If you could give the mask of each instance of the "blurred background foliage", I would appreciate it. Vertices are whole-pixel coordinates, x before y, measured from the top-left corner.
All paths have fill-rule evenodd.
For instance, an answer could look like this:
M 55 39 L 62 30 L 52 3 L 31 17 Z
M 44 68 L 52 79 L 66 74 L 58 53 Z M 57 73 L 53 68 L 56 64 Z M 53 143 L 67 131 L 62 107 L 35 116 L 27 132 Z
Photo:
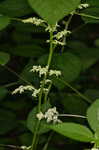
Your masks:
M 0 150 L 9 149 L 6 147 L 2 147 L 2 144 L 19 145 L 25 145 L 30 146 L 32 139 L 32 134 L 29 130 L 27 126 L 27 118 L 29 113 L 37 104 L 37 100 L 31 97 L 30 93 L 26 93 L 21 95 L 12 95 L 11 92 L 19 85 L 23 84 L 32 83 L 37 87 L 39 86 L 39 78 L 35 74 L 31 74 L 29 71 L 34 64 L 46 65 L 46 63 L 49 51 L 49 45 L 45 42 L 49 38 L 49 34 L 45 32 L 44 27 L 37 27 L 31 24 L 25 24 L 17 20 L 19 19 L 23 19 L 35 16 L 43 17 L 52 23 L 57 17 L 51 20 L 52 15 L 46 13 L 46 9 L 40 16 L 41 8 L 34 9 L 36 8 L 36 4 L 32 5 L 34 1 L 32 0 L 1 0 L 0 3 L 0 65 L 0 85 L 0 143 L 1 145 Z M 62 47 L 56 47 L 51 66 L 54 68 L 62 70 L 63 74 L 62 80 L 68 83 L 67 86 L 62 82 L 53 78 L 53 86 L 51 92 L 49 96 L 51 101 L 52 106 L 57 106 L 58 110 L 62 113 L 66 113 L 82 115 L 86 115 L 86 111 L 90 104 L 97 98 L 99 98 L 99 20 L 83 16 L 78 15 L 74 15 L 69 26 L 69 30 L 73 33 L 67 38 L 67 43 L 62 53 Z M 48 150 L 71 149 L 81 150 L 87 147 L 90 147 L 90 144 L 80 143 L 74 141 L 55 133 L 50 143 Z M 80 13 L 97 17 L 99 17 L 99 0 L 87 0 L 85 1 L 81 1 L 90 4 L 90 7 L 81 11 Z M 39 143 L 40 148 L 45 144 L 46 139 L 49 135 L 49 132 L 40 136 Z M 68 121 L 72 121 L 87 125 L 86 121 L 82 119 L 66 118 L 62 120 Z M 59 24 L 61 25 L 61 29 L 65 28 L 64 22 L 66 22 L 69 16 L 65 17 L 63 15 L 64 19 L 60 18 Z M 84 94 L 88 100 L 84 99 L 77 94 L 71 87 L 72 87 Z M 64 8 L 60 8 L 56 14 L 60 13 L 61 9 L 64 10 Z

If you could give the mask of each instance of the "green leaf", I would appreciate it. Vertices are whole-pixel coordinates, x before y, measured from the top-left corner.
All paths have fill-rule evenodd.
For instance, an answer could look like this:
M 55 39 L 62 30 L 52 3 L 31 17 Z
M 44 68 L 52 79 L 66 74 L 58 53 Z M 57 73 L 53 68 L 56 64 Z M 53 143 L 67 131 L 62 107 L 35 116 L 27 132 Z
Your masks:
M 62 103 L 64 106 L 64 110 L 67 110 L 65 111 L 71 114 L 74 114 L 85 115 L 85 113 L 88 107 L 88 104 L 79 97 L 74 94 L 62 94 Z
M 29 130 L 33 133 L 35 132 L 35 128 L 37 124 L 38 120 L 36 116 L 36 115 L 38 112 L 38 106 L 37 106 L 29 113 L 27 121 L 27 126 Z M 39 129 L 38 134 L 42 134 L 47 132 L 51 129 L 47 128 L 47 124 L 45 120 L 42 120 L 40 124 L 40 125 Z M 42 107 L 42 111 L 43 113 L 47 110 L 49 110 L 47 109 L 51 107 L 51 106 L 48 102 L 46 105 L 44 104 L 43 103 L 41 109 Z
M 5 0 L 1 2 L 0 3 L 0 13 L 6 15 L 13 17 L 14 16 L 22 16 L 28 14 L 32 12 L 30 7 L 29 6 L 27 2 L 27 0 Z
M 61 123 L 57 125 L 50 126 L 50 128 L 58 133 L 59 133 L 65 136 L 73 139 L 78 141 L 85 142 L 89 142 L 93 141 L 93 135 L 91 131 L 86 127 L 79 124 L 71 123 Z
M 86 14 L 84 15 L 89 15 L 91 17 L 82 17 L 85 22 L 88 23 L 99 23 L 99 7 L 95 7 L 93 8 L 88 8 L 82 11 L 82 13 Z M 93 16 L 93 17 L 92 18 L 92 16 Z M 95 17 L 97 18 L 94 18 Z
M 96 39 L 94 44 L 95 44 L 96 47 L 99 47 L 99 38 L 97 39 Z
M 75 54 L 76 54 L 77 57 L 78 55 L 82 63 L 82 70 L 84 71 L 90 67 L 94 64 L 96 63 L 96 62 L 99 58 L 99 52 L 98 48 L 89 48 L 86 46 L 85 48 L 79 45 L 78 47 L 73 47 L 75 48 L 71 47 L 72 49 L 69 51 Z
M 16 118 L 15 114 L 10 111 L 4 109 L 0 109 L 0 134 L 4 134 L 8 132 L 16 127 Z
M 10 22 L 10 18 L 6 16 L 0 15 L 0 30 L 4 29 Z
M 68 82 L 70 82 L 74 80 L 78 77 L 81 70 L 81 63 L 79 57 L 78 57 L 75 55 L 71 53 L 67 52 L 60 55 L 61 54 L 54 54 L 52 59 L 51 70 L 52 68 L 55 69 L 60 70 L 62 73 L 62 79 L 63 79 Z M 48 55 L 44 55 L 46 56 L 42 56 L 39 60 L 38 63 L 44 65 L 48 62 L 47 61 Z M 54 82 L 56 78 L 56 81 L 56 82 L 60 82 L 58 81 L 57 80 L 57 79 L 55 76 Z
M 4 52 L 0 52 L 0 65 L 5 65 L 7 62 L 8 64 L 8 62 L 10 58 L 9 54 Z
M 99 99 L 97 99 L 89 108 L 87 111 L 87 115 L 88 121 L 92 129 L 96 132 L 98 129 L 99 131 Z
M 25 44 L 27 45 L 23 44 L 25 45 L 16 46 L 15 48 L 9 49 L 10 52 L 15 55 L 27 57 L 36 57 L 41 56 L 44 51 L 45 50 L 38 45 L 34 44 Z
M 0 87 L 0 102 L 4 97 L 5 99 L 6 94 L 7 96 L 8 90 L 6 88 Z
M 58 0 L 44 0 L 46 1 L 42 0 L 28 0 L 31 7 L 43 18 L 47 21 L 50 23 L 48 24 L 54 24 L 64 17 L 69 14 L 76 9 L 80 2 L 80 0 L 60 0 L 62 1 Z

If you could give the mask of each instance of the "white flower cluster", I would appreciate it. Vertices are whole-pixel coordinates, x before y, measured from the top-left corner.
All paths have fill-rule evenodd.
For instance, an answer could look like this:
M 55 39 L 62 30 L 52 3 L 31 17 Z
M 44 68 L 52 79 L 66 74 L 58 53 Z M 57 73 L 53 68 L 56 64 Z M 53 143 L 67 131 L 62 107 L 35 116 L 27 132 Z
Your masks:
M 64 46 L 65 44 L 62 40 L 64 36 L 67 36 L 65 35 L 72 33 L 68 30 L 64 29 L 63 31 L 59 32 L 58 33 L 54 35 L 54 38 L 52 42 L 54 45 L 60 45 Z M 47 40 L 47 43 L 50 43 L 50 40 Z M 57 31 L 55 27 L 54 31 Z
M 58 40 L 62 38 L 68 34 L 72 33 L 68 30 L 62 30 L 64 31 L 59 32 L 55 35 L 53 36 Z
M 85 3 L 84 4 L 80 4 L 78 7 L 78 9 L 81 9 L 89 7 L 89 4 Z
M 50 70 L 49 72 L 49 76 L 56 75 L 56 77 L 61 76 L 61 71 L 57 70 Z
M 34 18 L 23 19 L 22 22 L 27 23 L 31 23 L 37 26 L 38 26 L 45 22 L 44 20 L 36 18 L 37 17 L 32 17 Z
M 59 26 L 56 22 L 56 24 L 52 26 L 50 25 L 49 24 L 45 30 L 46 31 L 50 32 L 54 32 L 57 31 L 57 27 L 59 27 Z
M 41 112 L 36 115 L 36 116 L 38 119 L 39 120 L 46 119 L 47 123 L 53 122 L 54 124 L 57 123 L 61 123 L 61 120 L 58 119 L 58 114 L 59 116 L 58 110 L 57 112 L 56 107 L 55 107 L 48 109 L 48 111 L 44 113 L 46 114 L 44 114 Z
M 14 94 L 15 94 L 19 92 L 21 94 L 25 91 L 27 90 L 32 91 L 35 89 L 33 86 L 29 85 L 25 86 L 22 85 L 20 86 L 11 93 Z
M 49 70 L 48 72 L 48 66 L 44 67 L 38 66 L 33 66 L 31 70 L 29 71 L 34 72 L 35 72 L 39 73 L 39 77 L 43 76 L 41 75 L 46 75 L 48 73 L 49 76 L 56 75 L 57 77 L 61 75 L 61 71 L 57 70 Z
M 22 85 L 20 86 L 11 93 L 13 94 L 20 93 L 21 94 L 25 91 L 31 91 L 32 92 L 32 96 L 35 97 L 37 97 L 39 95 L 41 88 L 37 89 L 34 87 L 30 85 L 24 86 Z M 45 93 L 49 91 L 48 90 L 47 88 L 43 88 L 43 92 Z
M 31 148 L 31 146 L 27 147 L 28 146 L 21 146 L 20 148 L 24 150 L 30 150 Z
M 33 66 L 33 68 L 29 71 L 33 72 L 37 72 L 38 73 L 39 71 L 39 77 L 43 76 L 41 75 L 46 75 L 48 71 L 48 66 L 44 67 L 38 66 Z

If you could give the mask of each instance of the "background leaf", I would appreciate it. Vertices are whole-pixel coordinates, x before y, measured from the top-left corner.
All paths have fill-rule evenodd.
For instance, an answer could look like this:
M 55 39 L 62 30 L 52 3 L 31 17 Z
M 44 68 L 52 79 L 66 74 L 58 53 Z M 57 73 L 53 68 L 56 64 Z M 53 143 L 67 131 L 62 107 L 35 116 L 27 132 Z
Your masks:
M 33 133 L 35 132 L 35 128 L 37 124 L 38 120 L 36 116 L 36 115 L 38 112 L 38 106 L 34 107 L 36 108 L 32 108 L 34 109 L 29 113 L 27 121 L 27 126 L 29 130 Z M 51 129 L 47 128 L 47 124 L 45 120 L 42 120 L 40 124 L 40 125 L 39 129 L 38 134 L 42 134 L 47 132 Z M 46 112 L 44 111 L 49 110 L 47 109 L 51 107 L 52 106 L 48 103 L 45 105 L 44 103 L 41 108 L 42 108 L 42 112 Z
M 10 58 L 9 54 L 4 52 L 0 52 L 0 65 L 4 65 L 8 62 Z
M 0 30 L 4 29 L 10 22 L 10 18 L 6 16 L 0 15 Z
M 76 9 L 80 2 L 80 0 L 60 0 L 62 1 L 58 0 L 44 0 L 46 1 L 42 0 L 28 0 L 31 7 L 43 18 L 51 24 L 54 24 L 67 15 Z
M 92 129 L 96 132 L 98 129 L 99 131 L 99 99 L 97 99 L 88 109 L 87 113 L 88 121 Z
M 71 123 L 59 123 L 61 124 L 51 126 L 51 130 L 52 129 L 57 132 L 65 136 L 73 139 L 79 141 L 85 142 L 89 142 L 93 141 L 93 135 L 91 131 L 87 128 L 86 127 L 79 124 Z

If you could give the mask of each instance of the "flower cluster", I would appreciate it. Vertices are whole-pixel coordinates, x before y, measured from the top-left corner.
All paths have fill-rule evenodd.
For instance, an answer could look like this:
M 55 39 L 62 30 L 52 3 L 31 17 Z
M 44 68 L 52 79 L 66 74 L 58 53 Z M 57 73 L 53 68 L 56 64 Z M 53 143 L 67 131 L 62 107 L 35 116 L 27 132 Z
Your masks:
M 28 146 L 21 146 L 20 148 L 23 150 L 30 150 L 31 148 L 31 146 L 27 147 Z
M 41 112 L 36 115 L 36 116 L 38 119 L 39 120 L 46 119 L 47 123 L 53 122 L 54 124 L 57 123 L 61 123 L 61 120 L 58 119 L 58 114 L 59 116 L 58 110 L 57 112 L 56 107 L 52 107 L 54 108 L 47 109 L 49 110 L 44 113 L 46 114 L 44 114 Z
M 62 41 L 62 40 L 64 36 L 67 36 L 65 35 L 72 33 L 70 31 L 65 29 L 65 30 L 62 31 L 55 34 L 54 34 L 52 43 L 55 45 L 62 45 L 62 46 L 66 44 Z M 51 31 L 57 31 L 55 26 L 54 29 Z M 47 43 L 50 43 L 50 40 L 47 40 Z M 51 30 L 50 28 L 49 33 Z
M 25 91 L 27 90 L 32 91 L 36 89 L 32 86 L 30 85 L 24 86 L 22 85 L 20 86 L 11 93 L 13 94 L 20 93 L 21 94 Z
M 78 7 L 78 9 L 81 9 L 89 7 L 89 4 L 85 3 L 84 4 L 80 4 Z
M 50 32 L 54 32 L 57 31 L 57 27 L 59 27 L 59 26 L 56 22 L 56 24 L 52 26 L 50 25 L 49 24 L 45 30 L 46 31 Z
M 57 77 L 61 75 L 61 71 L 57 70 L 49 70 L 48 72 L 48 66 L 43 67 L 39 66 L 33 66 L 31 70 L 29 71 L 34 72 L 35 72 L 39 73 L 39 77 L 42 77 L 40 76 L 48 74 L 49 76 L 56 75 Z
M 32 96 L 35 97 L 37 97 L 39 95 L 41 88 L 37 89 L 34 87 L 30 85 L 24 86 L 22 85 L 20 86 L 11 93 L 14 94 L 20 93 L 21 94 L 26 91 L 31 91 L 32 92 Z M 48 92 L 48 90 L 49 89 L 45 88 L 43 90 L 44 93 Z
M 65 29 L 65 30 L 62 31 L 57 33 L 57 34 L 53 36 L 58 40 L 62 38 L 68 34 L 72 33 L 70 31 Z
M 41 75 L 46 75 L 48 71 L 48 66 L 44 67 L 38 66 L 33 66 L 31 70 L 29 71 L 33 72 L 37 72 L 38 73 L 39 71 L 39 77 L 43 76 Z
M 44 20 L 36 18 L 37 17 L 32 17 L 34 18 L 23 19 L 22 22 L 27 23 L 31 23 L 37 26 L 38 26 L 45 22 Z

